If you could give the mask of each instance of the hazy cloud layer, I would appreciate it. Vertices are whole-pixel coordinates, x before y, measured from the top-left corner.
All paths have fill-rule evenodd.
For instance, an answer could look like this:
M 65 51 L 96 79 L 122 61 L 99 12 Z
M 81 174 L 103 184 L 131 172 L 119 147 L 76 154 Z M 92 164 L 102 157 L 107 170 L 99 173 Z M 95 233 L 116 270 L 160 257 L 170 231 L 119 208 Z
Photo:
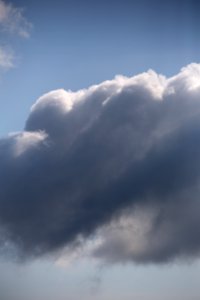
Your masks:
M 84 240 L 95 234 L 99 237 L 99 241 L 91 251 L 91 255 L 111 262 L 132 260 L 138 262 L 164 262 L 174 258 L 183 256 L 194 257 L 200 254 L 200 212 L 199 208 L 200 156 L 200 64 L 190 64 L 177 75 L 168 79 L 152 71 L 130 78 L 118 76 L 114 79 L 78 92 L 59 90 L 48 93 L 39 98 L 33 106 L 27 120 L 24 132 L 12 134 L 0 140 L 0 242 L 2 251 L 10 249 L 15 245 L 22 256 L 33 256 L 47 253 L 75 244 L 79 240 Z

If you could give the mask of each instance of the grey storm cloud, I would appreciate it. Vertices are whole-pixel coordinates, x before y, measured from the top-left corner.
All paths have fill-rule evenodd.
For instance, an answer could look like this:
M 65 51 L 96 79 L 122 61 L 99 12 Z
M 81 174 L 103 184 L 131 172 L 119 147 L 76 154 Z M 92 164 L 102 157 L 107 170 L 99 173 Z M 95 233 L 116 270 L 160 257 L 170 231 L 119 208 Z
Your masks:
M 200 201 L 199 197 L 200 185 L 200 65 L 192 64 L 182 69 L 176 76 L 168 78 L 151 71 L 130 78 L 118 76 L 114 79 L 77 92 L 58 90 L 47 93 L 38 99 L 32 107 L 23 132 L 13 133 L 0 140 L 0 247 L 2 252 L 13 245 L 22 257 L 32 257 L 54 252 L 74 244 L 81 239 L 85 241 L 95 236 L 100 236 L 99 241 L 92 250 L 91 255 L 108 261 L 165 262 L 178 257 L 198 257 L 200 253 Z

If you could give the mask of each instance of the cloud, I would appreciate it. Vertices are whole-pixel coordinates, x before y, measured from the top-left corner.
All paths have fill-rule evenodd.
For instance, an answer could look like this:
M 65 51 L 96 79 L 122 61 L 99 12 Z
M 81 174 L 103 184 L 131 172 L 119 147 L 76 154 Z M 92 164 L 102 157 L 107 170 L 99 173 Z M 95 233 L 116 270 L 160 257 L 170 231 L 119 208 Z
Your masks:
M 39 98 L 32 107 L 23 132 L 12 134 L 0 140 L 0 244 L 3 252 L 15 248 L 22 257 L 31 257 L 51 253 L 67 247 L 72 248 L 91 239 L 98 240 L 90 252 L 93 257 L 112 262 L 136 261 L 141 263 L 154 262 L 164 262 L 181 257 L 198 257 L 200 252 L 200 215 L 199 210 L 200 154 L 200 64 L 191 64 L 181 70 L 179 74 L 168 79 L 151 71 L 129 78 L 118 76 L 114 79 L 77 92 L 59 90 L 48 93 Z
M 0 46 L 0 68 L 7 69 L 9 69 L 13 67 L 14 65 L 14 57 L 12 52 L 11 51 Z
M 25 19 L 24 14 L 24 10 L 21 8 L 15 7 L 13 4 L 0 0 L 0 33 L 1 33 L 3 37 L 1 41 L 0 42 L 0 70 L 7 70 L 14 67 L 15 63 L 15 55 L 13 50 L 11 46 L 10 45 L 10 40 L 8 43 L 6 42 L 9 36 L 15 36 L 23 38 L 28 38 L 30 34 L 30 31 L 32 27 L 32 24 Z
M 29 37 L 29 33 L 32 26 L 26 19 L 23 14 L 23 10 L 24 9 L 15 7 L 13 4 L 0 0 L 0 27 L 2 31 L 8 32 L 10 33 L 19 35 L 21 37 L 25 38 Z

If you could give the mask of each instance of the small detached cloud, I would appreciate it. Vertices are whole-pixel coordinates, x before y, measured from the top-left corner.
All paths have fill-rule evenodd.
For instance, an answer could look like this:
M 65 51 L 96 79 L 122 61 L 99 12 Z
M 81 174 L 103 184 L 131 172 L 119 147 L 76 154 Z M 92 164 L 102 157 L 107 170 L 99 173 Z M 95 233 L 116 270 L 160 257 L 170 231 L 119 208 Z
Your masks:
M 9 33 L 16 34 L 21 37 L 25 38 L 29 37 L 29 33 L 32 26 L 26 19 L 23 14 L 23 9 L 15 7 L 13 4 L 0 0 L 0 22 L 1 30 Z
M 14 57 L 13 53 L 9 49 L 2 47 L 0 47 L 0 68 L 4 69 L 4 70 L 12 68 L 14 65 Z
M 0 244 L 1 252 L 15 251 L 21 258 L 30 258 L 61 251 L 67 247 L 68 251 L 80 254 L 85 246 L 89 257 L 112 263 L 132 261 L 138 263 L 164 263 L 175 259 L 200 257 L 200 204 L 199 200 L 200 180 L 200 65 L 194 63 L 184 68 L 175 76 L 167 78 L 151 70 L 130 78 L 118 76 L 114 79 L 76 92 L 61 90 L 52 91 L 40 97 L 32 107 L 23 132 L 11 134 L 7 137 L 0 140 Z
M 14 6 L 13 4 L 0 0 L 0 31 L 3 35 L 4 41 L 0 41 L 0 71 L 7 70 L 14 67 L 15 65 L 15 55 L 11 45 L 10 46 L 10 42 L 6 43 L 7 39 L 10 35 L 13 36 L 13 35 L 19 37 L 24 38 L 28 38 L 30 34 L 30 31 L 32 27 L 32 24 L 25 19 L 24 14 L 24 10 L 20 8 Z

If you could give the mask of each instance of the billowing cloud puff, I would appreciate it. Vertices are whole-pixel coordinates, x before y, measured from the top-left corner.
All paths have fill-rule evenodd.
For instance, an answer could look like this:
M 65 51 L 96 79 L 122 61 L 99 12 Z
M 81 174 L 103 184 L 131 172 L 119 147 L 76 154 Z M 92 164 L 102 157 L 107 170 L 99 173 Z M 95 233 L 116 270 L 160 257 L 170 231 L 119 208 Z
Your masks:
M 14 245 L 22 256 L 35 256 L 53 252 L 68 246 L 74 245 L 77 241 L 90 239 L 96 235 L 99 241 L 91 251 L 91 255 L 111 262 L 132 260 L 138 262 L 165 262 L 180 256 L 197 257 L 200 253 L 200 204 L 199 200 L 200 180 L 200 64 L 191 64 L 181 70 L 179 74 L 168 79 L 151 71 L 130 78 L 118 76 L 114 79 L 77 92 L 59 90 L 43 95 L 32 107 L 23 132 L 12 134 L 0 141 L 0 245 L 3 250 Z

